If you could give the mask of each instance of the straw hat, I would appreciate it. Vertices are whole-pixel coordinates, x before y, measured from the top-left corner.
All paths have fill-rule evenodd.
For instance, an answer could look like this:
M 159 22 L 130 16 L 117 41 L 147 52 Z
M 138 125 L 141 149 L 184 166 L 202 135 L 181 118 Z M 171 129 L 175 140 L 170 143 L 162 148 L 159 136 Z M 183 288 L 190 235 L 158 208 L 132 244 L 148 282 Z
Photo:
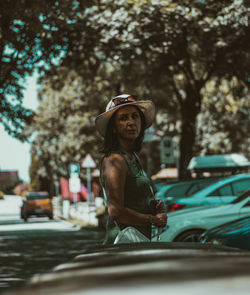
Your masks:
M 145 120 L 146 128 L 150 127 L 153 122 L 155 115 L 155 106 L 153 102 L 149 100 L 142 101 L 136 101 L 134 97 L 131 95 L 127 94 L 123 94 L 117 96 L 110 100 L 108 104 L 107 103 L 106 111 L 98 116 L 96 117 L 95 124 L 96 128 L 103 137 L 105 136 L 108 123 L 113 114 L 120 108 L 129 105 L 138 107 L 142 112 L 144 114 Z

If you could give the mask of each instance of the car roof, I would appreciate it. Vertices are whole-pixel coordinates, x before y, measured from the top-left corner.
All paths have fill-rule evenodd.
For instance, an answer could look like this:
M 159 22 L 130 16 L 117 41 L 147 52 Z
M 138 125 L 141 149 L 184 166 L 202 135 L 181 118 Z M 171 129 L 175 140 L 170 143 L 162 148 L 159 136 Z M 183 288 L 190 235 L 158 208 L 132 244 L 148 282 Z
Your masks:
M 175 201 L 179 200 L 178 201 L 180 202 L 185 199 L 186 201 L 187 197 L 188 197 L 188 199 L 204 196 L 209 193 L 216 189 L 221 187 L 222 186 L 232 182 L 232 181 L 237 180 L 246 179 L 250 179 L 250 173 L 246 173 L 248 174 L 241 174 L 230 176 L 220 179 L 217 181 L 207 185 L 208 186 L 203 187 L 197 191 L 192 194 L 188 195 L 188 196 L 175 198 Z
M 159 188 L 160 193 L 161 192 L 165 192 L 170 189 L 176 187 L 187 186 L 187 187 L 192 185 L 192 184 L 208 182 L 206 183 L 209 185 L 212 183 L 219 181 L 221 179 L 225 179 L 221 176 L 215 176 L 213 177 L 195 178 L 182 181 L 174 183 L 164 185 Z
M 246 157 L 240 154 L 234 153 L 230 154 L 218 155 L 210 155 L 194 157 L 190 160 L 188 167 L 189 170 L 196 172 L 201 172 L 208 171 L 212 172 L 219 171 L 230 171 L 228 170 L 235 171 L 239 171 L 244 168 L 250 168 L 250 163 Z
M 231 182 L 235 180 L 238 180 L 250 178 L 250 173 L 246 173 L 248 174 L 239 174 L 231 176 L 228 176 L 217 181 L 203 188 L 197 192 L 192 195 L 191 197 L 197 194 L 203 193 L 205 190 L 209 190 L 209 191 L 220 187 L 220 186 Z

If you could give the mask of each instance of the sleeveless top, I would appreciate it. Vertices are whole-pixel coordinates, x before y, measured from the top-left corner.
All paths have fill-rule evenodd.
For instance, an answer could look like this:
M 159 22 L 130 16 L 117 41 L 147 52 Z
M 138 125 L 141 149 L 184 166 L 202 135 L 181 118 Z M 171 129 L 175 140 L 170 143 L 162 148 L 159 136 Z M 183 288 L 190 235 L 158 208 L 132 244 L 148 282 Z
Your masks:
M 154 193 L 151 184 L 151 179 L 147 175 L 143 169 L 136 154 L 134 152 L 135 158 L 134 158 L 128 153 L 124 149 L 120 149 L 120 150 L 112 153 L 119 153 L 124 159 L 127 164 L 128 168 L 128 173 L 126 177 L 124 192 L 124 207 L 132 209 L 140 213 L 145 214 L 150 214 L 150 210 L 149 207 L 150 203 L 154 198 Z M 105 234 L 104 244 L 112 244 L 116 237 L 119 232 L 119 230 L 129 226 L 115 222 L 108 214 L 106 225 L 106 236 Z M 137 229 L 142 233 L 148 238 L 151 239 L 151 225 L 145 226 L 133 226 Z M 100 178 L 100 182 L 102 186 L 104 193 L 104 199 L 106 199 L 105 186 L 101 171 Z M 106 209 L 107 207 L 107 200 L 105 200 Z

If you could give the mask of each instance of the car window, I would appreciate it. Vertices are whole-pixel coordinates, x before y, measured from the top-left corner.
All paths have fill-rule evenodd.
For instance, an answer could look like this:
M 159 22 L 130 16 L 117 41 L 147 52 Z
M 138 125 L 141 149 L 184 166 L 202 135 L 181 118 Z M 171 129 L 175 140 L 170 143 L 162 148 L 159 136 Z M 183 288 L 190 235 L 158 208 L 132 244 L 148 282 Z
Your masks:
M 250 201 L 249 201 L 242 207 L 250 207 Z
M 233 190 L 232 192 L 231 184 L 226 184 L 228 185 L 225 185 L 218 189 L 210 193 L 208 196 L 233 196 Z
M 250 190 L 248 190 L 246 191 L 237 198 L 231 202 L 233 203 L 231 204 L 235 204 L 238 203 L 242 201 L 250 196 Z
M 185 184 L 181 185 L 178 185 L 171 188 L 166 192 L 164 196 L 167 197 L 171 196 L 172 197 L 183 197 L 185 194 L 189 185 Z
M 220 180 L 222 178 L 220 177 L 215 177 L 217 178 L 212 178 L 202 179 L 193 184 L 193 186 L 189 188 L 189 190 L 187 192 L 187 196 L 190 196 L 200 191 L 206 187 L 207 187 L 213 183 Z
M 191 195 L 196 192 L 201 188 L 199 184 L 200 183 L 196 183 L 194 184 L 188 189 L 187 194 L 187 195 Z
M 240 195 L 245 191 L 249 189 L 250 189 L 250 179 L 243 179 L 232 183 L 232 187 L 233 189 L 234 195 Z

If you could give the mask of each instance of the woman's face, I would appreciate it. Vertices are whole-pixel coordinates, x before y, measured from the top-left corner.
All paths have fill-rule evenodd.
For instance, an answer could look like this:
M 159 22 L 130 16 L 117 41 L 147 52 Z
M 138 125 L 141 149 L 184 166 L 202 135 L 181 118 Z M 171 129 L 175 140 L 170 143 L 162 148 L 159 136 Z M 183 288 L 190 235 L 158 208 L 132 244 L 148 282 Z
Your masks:
M 129 140 L 134 141 L 139 135 L 141 131 L 141 118 L 139 112 L 137 108 L 133 106 L 125 106 L 121 108 L 115 113 L 115 132 L 118 138 L 118 140 L 120 139 L 125 140 Z

